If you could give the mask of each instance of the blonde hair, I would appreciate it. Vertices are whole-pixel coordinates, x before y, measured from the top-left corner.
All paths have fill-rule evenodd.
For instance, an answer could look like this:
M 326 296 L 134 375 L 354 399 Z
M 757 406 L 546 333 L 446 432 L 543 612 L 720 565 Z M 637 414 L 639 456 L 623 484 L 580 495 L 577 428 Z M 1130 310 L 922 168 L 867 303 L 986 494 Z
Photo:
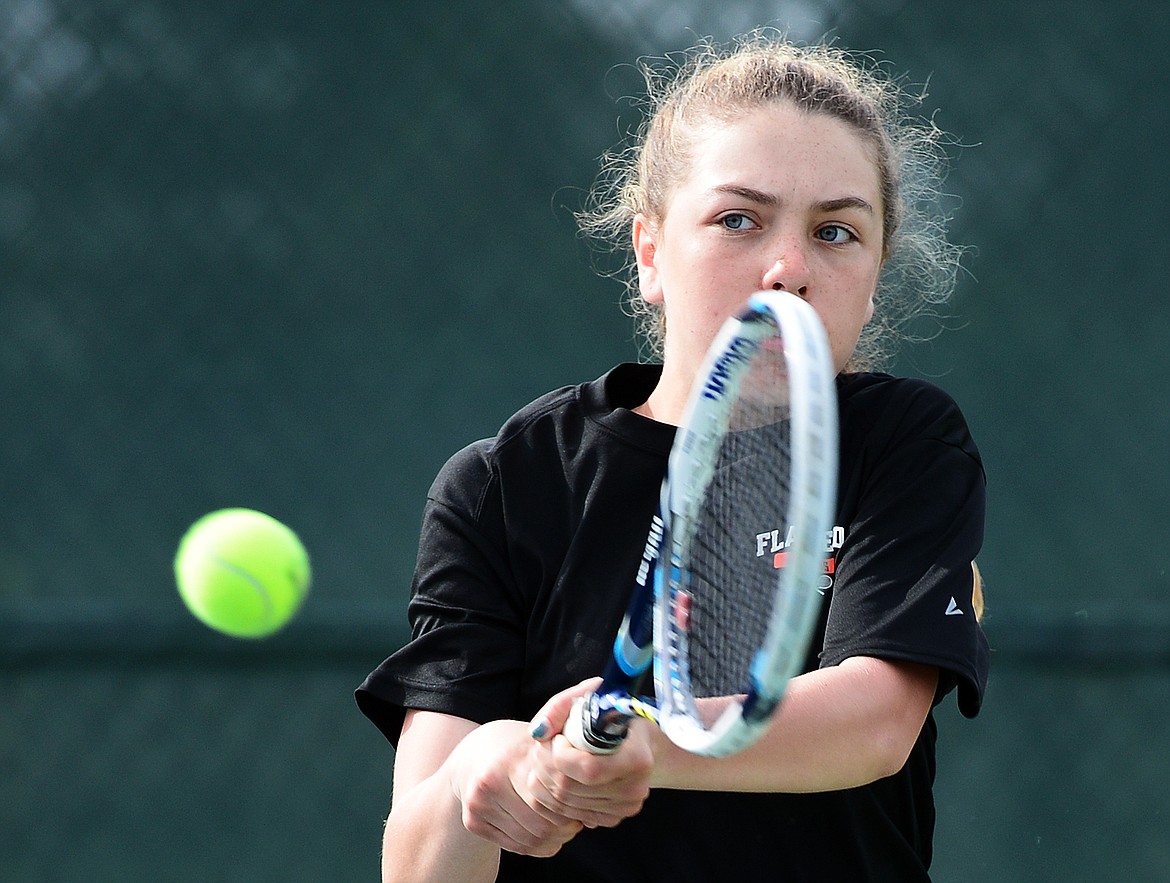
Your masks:
M 641 68 L 647 84 L 646 115 L 630 146 L 607 154 L 586 210 L 577 216 L 582 233 L 626 256 L 616 275 L 623 276 L 628 290 L 628 304 L 654 357 L 662 354 L 663 315 L 639 296 L 635 267 L 629 249 L 630 226 L 638 213 L 659 224 L 664 218 L 675 186 L 687 176 L 700 125 L 731 122 L 752 110 L 776 101 L 787 101 L 808 112 L 828 114 L 851 125 L 870 147 L 878 171 L 883 200 L 883 265 L 875 301 L 875 318 L 865 329 L 846 370 L 870 370 L 880 366 L 915 317 L 948 300 L 955 283 L 961 250 L 950 244 L 945 235 L 949 219 L 938 200 L 945 163 L 939 143 L 941 134 L 932 124 L 913 121 L 904 108 L 913 100 L 872 64 L 829 45 L 797 46 L 767 29 L 748 34 L 725 46 L 706 41 L 658 68 L 647 62 Z
M 980 569 L 975 561 L 972 561 L 973 586 L 972 595 L 972 602 L 977 622 L 982 621 L 985 609 L 984 588 L 984 583 Z

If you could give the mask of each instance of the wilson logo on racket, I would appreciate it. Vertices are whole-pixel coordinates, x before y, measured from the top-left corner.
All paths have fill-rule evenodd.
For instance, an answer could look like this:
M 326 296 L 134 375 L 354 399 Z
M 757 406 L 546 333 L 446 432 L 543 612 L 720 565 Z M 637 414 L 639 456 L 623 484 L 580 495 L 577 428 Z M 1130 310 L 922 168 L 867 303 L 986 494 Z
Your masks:
M 715 362 L 707 378 L 702 394 L 704 398 L 718 401 L 727 391 L 727 381 L 731 374 L 731 366 L 737 363 L 747 362 L 758 347 L 758 341 L 744 337 L 737 337 L 730 342 L 727 348 Z

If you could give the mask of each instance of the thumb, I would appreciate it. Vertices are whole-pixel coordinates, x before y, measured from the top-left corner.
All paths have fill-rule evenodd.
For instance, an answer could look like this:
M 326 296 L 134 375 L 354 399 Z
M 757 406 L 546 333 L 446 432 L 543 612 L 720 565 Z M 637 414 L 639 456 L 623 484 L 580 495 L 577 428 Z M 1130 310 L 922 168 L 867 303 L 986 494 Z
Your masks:
M 538 741 L 547 742 L 556 734 L 562 732 L 566 722 L 574 700 L 595 690 L 600 686 L 601 678 L 596 676 L 560 692 L 551 697 L 533 718 L 530 724 L 529 731 L 532 737 Z

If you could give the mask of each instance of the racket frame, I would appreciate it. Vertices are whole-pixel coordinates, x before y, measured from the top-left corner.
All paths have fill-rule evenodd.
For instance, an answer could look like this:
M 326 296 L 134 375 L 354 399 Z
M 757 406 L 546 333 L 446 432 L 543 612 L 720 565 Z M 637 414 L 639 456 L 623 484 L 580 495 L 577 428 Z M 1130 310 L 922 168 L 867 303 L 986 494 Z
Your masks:
M 576 701 L 563 732 L 575 746 L 596 753 L 609 753 L 619 748 L 635 715 L 655 721 L 674 743 L 695 754 L 720 757 L 743 750 L 759 738 L 783 696 L 788 681 L 802 670 L 821 604 L 820 581 L 836 504 L 837 422 L 834 367 L 825 331 L 812 306 L 787 292 L 762 291 L 752 296 L 743 309 L 724 323 L 708 352 L 688 401 L 671 453 L 629 608 L 616 635 L 612 655 L 598 690 Z M 786 520 L 792 534 L 784 567 L 778 570 L 777 597 L 762 644 L 755 654 L 743 694 L 731 700 L 711 726 L 702 724 L 687 672 L 687 636 L 684 628 L 687 576 L 684 564 L 738 387 L 758 346 L 777 335 L 782 339 L 789 390 L 792 483 Z M 639 695 L 637 689 L 652 664 L 656 701 Z

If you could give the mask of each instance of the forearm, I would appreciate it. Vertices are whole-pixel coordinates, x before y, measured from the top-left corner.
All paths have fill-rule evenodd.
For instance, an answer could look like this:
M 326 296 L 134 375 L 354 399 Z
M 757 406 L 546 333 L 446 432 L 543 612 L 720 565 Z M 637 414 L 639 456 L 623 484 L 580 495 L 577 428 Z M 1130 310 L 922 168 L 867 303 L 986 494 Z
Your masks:
M 440 713 L 408 711 L 396 753 L 393 806 L 384 831 L 383 880 L 490 880 L 495 878 L 502 850 L 537 857 L 550 857 L 581 830 L 582 823 L 541 805 L 530 793 L 532 755 L 547 752 L 549 748 L 532 740 L 527 723 L 502 719 L 482 725 Z
M 896 772 L 903 764 L 920 732 L 934 696 L 938 671 L 929 667 L 862 658 L 794 678 L 771 725 L 759 742 L 739 754 L 720 759 L 699 757 L 679 749 L 654 728 L 645 727 L 654 743 L 655 766 L 652 782 L 653 786 L 693 790 L 778 792 L 807 792 L 837 790 L 863 785 Z
M 498 847 L 467 830 L 462 819 L 462 805 L 451 788 L 445 774 L 441 772 L 419 783 L 408 793 L 396 798 L 384 830 L 382 860 L 382 883 L 394 881 L 492 881 L 497 875 L 500 852 Z

